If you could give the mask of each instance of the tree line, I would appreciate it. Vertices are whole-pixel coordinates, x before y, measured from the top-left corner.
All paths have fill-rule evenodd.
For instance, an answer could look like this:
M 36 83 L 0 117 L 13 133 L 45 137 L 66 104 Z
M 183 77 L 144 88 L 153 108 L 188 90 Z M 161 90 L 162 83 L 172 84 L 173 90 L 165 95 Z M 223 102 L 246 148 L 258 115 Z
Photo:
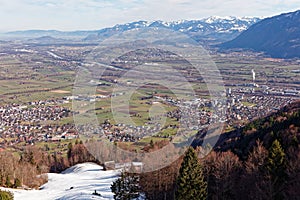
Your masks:
M 88 151 L 85 147 L 82 141 L 76 140 L 74 144 L 71 141 L 68 145 L 67 155 L 58 154 L 57 152 L 50 153 L 44 149 L 34 146 L 30 146 L 23 149 L 18 152 L 18 154 L 6 151 L 0 152 L 0 159 L 1 163 L 0 168 L 0 186 L 11 188 L 37 188 L 48 181 L 45 173 L 53 172 L 57 173 L 61 172 L 71 166 L 84 162 L 97 162 L 95 159 Z

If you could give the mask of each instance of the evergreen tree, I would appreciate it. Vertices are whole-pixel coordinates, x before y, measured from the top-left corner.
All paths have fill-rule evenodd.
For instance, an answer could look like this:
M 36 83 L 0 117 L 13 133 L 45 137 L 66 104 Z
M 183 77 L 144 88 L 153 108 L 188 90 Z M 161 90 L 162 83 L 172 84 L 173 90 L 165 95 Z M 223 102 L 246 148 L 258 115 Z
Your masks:
M 15 178 L 14 183 L 14 188 L 17 188 L 22 186 L 21 181 L 17 178 Z
M 154 143 L 152 139 L 150 141 L 150 147 L 153 148 L 154 148 Z
M 272 184 L 272 195 L 272 199 L 283 199 L 282 190 L 283 190 L 282 185 L 283 187 L 286 178 L 286 174 L 285 170 L 286 166 L 286 157 L 284 151 L 281 146 L 280 142 L 276 139 L 272 144 L 269 150 L 269 152 L 267 160 L 267 170 L 270 175 Z
M 6 187 L 10 187 L 8 188 L 12 187 L 12 184 L 9 176 L 6 177 L 6 182 L 5 183 Z
M 0 190 L 0 200 L 13 200 L 14 198 L 13 193 L 12 193 L 8 191 L 4 191 Z
M 122 173 L 120 178 L 119 178 L 111 185 L 111 189 L 114 194 L 114 199 L 117 200 L 128 200 L 135 199 L 139 197 L 140 190 L 139 181 L 139 177 L 135 175 L 128 175 L 124 173 Z
M 280 142 L 276 139 L 272 144 L 269 150 L 269 152 L 267 162 L 267 168 L 271 176 L 277 177 L 275 176 L 283 177 L 285 169 L 285 155 L 284 151 L 281 146 Z
M 183 159 L 183 161 L 180 168 L 179 175 L 177 180 L 177 184 L 176 199 L 179 200 L 185 200 L 189 199 L 198 200 L 202 200 L 207 198 L 207 182 L 205 181 L 202 169 L 202 166 L 199 164 L 197 155 L 195 151 L 191 146 L 187 151 Z
M 71 155 L 72 157 L 72 152 L 73 146 L 71 142 L 68 144 L 68 147 L 67 156 L 70 161 Z

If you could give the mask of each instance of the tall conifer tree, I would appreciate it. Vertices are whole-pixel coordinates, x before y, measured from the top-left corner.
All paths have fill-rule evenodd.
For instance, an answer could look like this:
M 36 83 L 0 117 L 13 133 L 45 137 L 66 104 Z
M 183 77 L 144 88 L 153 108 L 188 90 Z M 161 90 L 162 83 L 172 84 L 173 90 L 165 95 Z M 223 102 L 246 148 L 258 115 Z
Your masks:
M 191 146 L 187 151 L 182 162 L 177 181 L 177 185 L 176 198 L 178 200 L 185 200 L 189 199 L 198 200 L 203 200 L 207 198 L 207 183 L 205 180 L 203 173 L 202 167 L 199 162 L 198 159 L 197 155 L 195 151 Z
M 269 154 L 267 160 L 267 169 L 270 175 L 272 184 L 272 199 L 283 199 L 283 193 L 282 195 L 283 188 L 282 188 L 286 179 L 286 174 L 285 170 L 286 166 L 286 157 L 284 151 L 281 146 L 280 142 L 276 139 L 272 144 L 269 150 Z

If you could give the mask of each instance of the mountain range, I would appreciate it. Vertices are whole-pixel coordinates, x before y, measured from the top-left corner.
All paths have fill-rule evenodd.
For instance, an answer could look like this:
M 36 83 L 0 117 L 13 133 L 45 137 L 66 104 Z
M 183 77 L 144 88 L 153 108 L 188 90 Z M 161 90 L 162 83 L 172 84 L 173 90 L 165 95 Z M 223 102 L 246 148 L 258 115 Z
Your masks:
M 277 58 L 293 58 L 300 57 L 300 10 L 293 12 L 287 13 L 263 19 L 252 17 L 212 17 L 195 20 L 183 20 L 170 22 L 158 21 L 139 21 L 123 24 L 119 24 L 109 28 L 104 28 L 99 30 L 87 31 L 74 31 L 68 32 L 52 30 L 35 30 L 8 32 L 6 36 L 26 37 L 28 42 L 41 43 L 60 43 L 73 42 L 65 39 L 74 39 L 81 42 L 99 42 L 115 34 L 122 33 L 129 30 L 151 27 L 158 28 L 165 28 L 184 33 L 193 38 L 201 44 L 214 45 L 222 50 L 235 49 L 251 50 L 265 53 L 266 55 Z
M 260 21 L 260 18 L 250 17 L 240 17 L 242 18 L 234 17 L 211 17 L 198 20 L 183 20 L 171 22 L 155 21 L 151 22 L 143 21 L 139 21 L 125 24 L 117 25 L 111 28 L 107 28 L 103 29 L 98 32 L 96 38 L 95 35 L 92 39 L 102 39 L 110 36 L 114 34 L 138 28 L 154 27 L 161 28 L 167 28 L 176 31 L 184 33 L 192 37 L 198 41 L 203 41 L 218 42 L 227 41 L 234 38 L 249 27 L 259 21 Z M 86 40 L 90 39 L 88 36 Z
M 237 37 L 231 41 L 225 43 L 219 46 L 224 49 L 238 49 L 236 48 L 244 49 L 248 49 L 256 51 L 264 52 L 268 55 L 272 57 L 283 58 L 291 58 L 300 57 L 300 9 L 299 11 L 287 13 L 272 17 L 264 19 L 257 23 L 251 26 Z
M 53 30 L 34 30 L 7 32 L 6 35 L 31 38 L 47 36 L 63 38 L 68 38 L 72 37 L 81 38 L 85 41 L 99 41 L 111 36 L 117 33 L 121 33 L 130 30 L 140 28 L 153 27 L 162 28 L 166 28 L 181 32 L 187 34 L 192 37 L 198 41 L 202 41 L 207 43 L 218 43 L 231 40 L 248 28 L 252 25 L 261 20 L 260 18 L 252 17 L 217 17 L 213 16 L 215 17 L 211 17 L 198 20 L 183 20 L 170 22 L 158 21 L 139 21 L 123 24 L 119 24 L 109 28 L 104 28 L 99 30 L 87 31 L 72 31 L 68 32 Z

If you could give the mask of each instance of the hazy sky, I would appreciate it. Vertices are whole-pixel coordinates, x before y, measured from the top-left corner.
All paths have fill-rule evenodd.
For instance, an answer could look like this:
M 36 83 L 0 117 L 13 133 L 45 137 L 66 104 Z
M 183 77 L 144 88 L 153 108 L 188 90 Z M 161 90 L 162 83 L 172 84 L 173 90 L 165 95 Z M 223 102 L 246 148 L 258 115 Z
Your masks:
M 124 23 L 139 20 L 159 20 L 170 21 L 184 19 L 197 19 L 216 15 L 219 16 L 270 16 L 286 12 L 294 11 L 300 8 L 300 0 L 0 0 L 0 31 L 5 31 L 31 29 L 47 29 L 70 30 L 96 30 L 105 27 L 112 26 L 119 23 Z

